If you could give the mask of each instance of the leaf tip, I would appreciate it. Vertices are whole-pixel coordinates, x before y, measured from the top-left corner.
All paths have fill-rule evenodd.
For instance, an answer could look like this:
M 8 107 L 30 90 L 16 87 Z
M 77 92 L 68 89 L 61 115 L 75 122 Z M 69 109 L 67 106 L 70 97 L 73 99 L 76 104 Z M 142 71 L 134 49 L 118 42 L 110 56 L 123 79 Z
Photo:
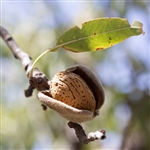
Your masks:
M 145 33 L 143 30 L 143 24 L 140 22 L 136 20 L 135 20 L 131 26 L 133 28 L 139 28 L 141 33 L 144 35 Z
M 145 31 L 143 29 L 143 25 L 144 24 L 140 23 L 140 28 L 143 35 L 145 34 Z

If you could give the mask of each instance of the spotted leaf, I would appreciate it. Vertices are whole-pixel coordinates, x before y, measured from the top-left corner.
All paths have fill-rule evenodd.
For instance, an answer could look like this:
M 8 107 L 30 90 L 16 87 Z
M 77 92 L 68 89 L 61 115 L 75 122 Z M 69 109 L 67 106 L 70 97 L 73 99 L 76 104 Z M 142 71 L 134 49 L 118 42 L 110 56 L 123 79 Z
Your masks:
M 126 19 L 118 18 L 100 18 L 98 19 L 93 20 L 86 22 L 84 22 L 80 28 L 77 26 L 76 26 L 69 30 L 59 37 L 57 42 L 56 45 L 56 46 L 60 46 L 59 45 L 65 49 L 68 50 L 75 52 L 93 51 L 98 50 L 102 50 L 110 47 L 123 41 L 128 38 L 132 36 L 136 36 L 141 34 L 144 33 L 142 29 L 142 23 L 135 21 L 134 22 L 131 26 Z

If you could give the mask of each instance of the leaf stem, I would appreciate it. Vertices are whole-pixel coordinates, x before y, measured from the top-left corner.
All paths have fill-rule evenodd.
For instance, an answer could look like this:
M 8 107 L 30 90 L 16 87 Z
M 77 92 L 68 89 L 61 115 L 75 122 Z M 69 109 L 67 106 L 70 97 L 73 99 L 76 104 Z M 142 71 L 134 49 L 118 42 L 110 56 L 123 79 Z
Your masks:
M 33 75 L 33 71 L 34 67 L 38 60 L 46 54 L 50 52 L 52 52 L 58 49 L 60 46 L 55 46 L 57 47 L 54 47 L 45 51 L 37 57 L 35 61 L 33 62 L 30 73 L 29 77 L 31 78 Z
M 34 67 L 38 60 L 46 54 L 50 52 L 54 52 L 55 51 L 59 48 L 64 46 L 65 45 L 73 43 L 74 42 L 78 40 L 72 40 L 74 41 L 70 41 L 56 46 L 45 51 L 37 57 L 35 61 L 34 61 L 32 66 L 31 69 L 29 77 L 31 78 L 33 75 L 33 71 Z

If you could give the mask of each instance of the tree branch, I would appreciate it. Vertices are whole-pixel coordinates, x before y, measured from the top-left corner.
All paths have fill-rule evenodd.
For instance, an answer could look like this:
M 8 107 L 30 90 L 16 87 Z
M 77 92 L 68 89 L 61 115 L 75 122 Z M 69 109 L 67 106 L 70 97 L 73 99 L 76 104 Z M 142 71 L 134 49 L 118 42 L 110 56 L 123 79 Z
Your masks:
M 15 58 L 20 60 L 22 64 L 27 76 L 29 79 L 29 85 L 27 89 L 25 91 L 25 96 L 27 97 L 31 96 L 33 91 L 35 88 L 39 91 L 49 89 L 48 80 L 45 75 L 45 74 L 39 71 L 38 68 L 34 68 L 33 73 L 33 77 L 31 78 L 29 78 L 30 70 L 31 72 L 32 62 L 32 58 L 20 48 L 9 33 L 4 28 L 0 26 L 0 35 L 4 41 L 10 49 L 13 54 Z
M 105 139 L 106 138 L 105 134 L 105 130 L 101 130 L 94 132 L 90 132 L 87 137 L 87 135 L 86 135 L 84 130 L 81 125 L 77 124 L 78 123 L 69 122 L 68 125 L 70 128 L 74 128 L 75 132 L 75 133 L 77 137 L 81 143 L 87 144 L 92 141 L 94 141 L 100 139 Z

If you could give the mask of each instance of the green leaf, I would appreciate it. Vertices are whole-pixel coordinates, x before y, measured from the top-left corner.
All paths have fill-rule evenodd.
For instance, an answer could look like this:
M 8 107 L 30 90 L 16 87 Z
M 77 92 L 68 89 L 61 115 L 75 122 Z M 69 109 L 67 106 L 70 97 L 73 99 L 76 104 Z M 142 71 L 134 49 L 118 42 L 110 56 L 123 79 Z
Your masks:
M 98 19 L 93 20 L 83 23 L 82 26 L 81 30 L 80 28 L 76 26 L 73 28 L 69 30 L 59 37 L 59 38 L 56 44 L 56 47 L 59 46 L 65 49 L 75 52 L 79 52 L 92 51 L 105 49 L 110 47 L 121 42 L 126 39 L 132 36 L 135 36 L 144 33 L 142 29 L 142 23 L 135 21 L 134 22 L 131 26 L 126 19 L 118 18 L 100 18 Z
M 89 21 L 82 24 L 81 29 L 77 26 L 64 33 L 63 35 L 59 37 L 56 46 L 47 50 L 40 55 L 36 59 L 33 63 L 29 77 L 32 77 L 33 71 L 33 69 L 37 61 L 42 57 L 47 54 L 47 53 L 56 51 L 57 49 L 61 47 L 68 50 L 75 52 L 79 52 L 92 51 L 104 49 L 108 48 L 123 41 L 124 40 L 132 36 L 138 35 L 143 33 L 144 35 L 144 32 L 142 28 L 143 24 L 138 21 L 134 21 L 134 22 L 131 26 L 126 19 L 118 18 L 100 18 L 93 20 Z

